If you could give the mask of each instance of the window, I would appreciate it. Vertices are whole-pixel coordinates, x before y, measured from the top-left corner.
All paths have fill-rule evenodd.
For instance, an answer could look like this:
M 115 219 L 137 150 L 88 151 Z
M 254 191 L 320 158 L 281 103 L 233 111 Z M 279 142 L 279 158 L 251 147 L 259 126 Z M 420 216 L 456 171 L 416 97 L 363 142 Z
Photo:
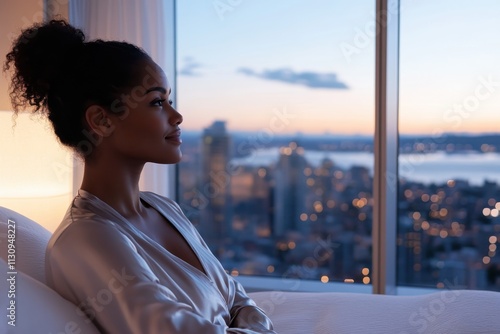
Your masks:
M 500 257 L 497 250 L 500 233 L 499 211 L 500 207 L 500 74 L 498 37 L 500 5 L 497 1 L 416 1 L 401 0 L 400 105 L 399 207 L 398 220 L 398 285 L 500 290 Z
M 374 143 L 375 119 L 375 54 L 375 1 L 318 1 L 313 5 L 304 1 L 231 1 L 219 0 L 190 7 L 177 1 L 177 106 L 185 118 L 183 137 L 184 158 L 178 169 L 178 200 L 188 217 L 197 227 L 229 273 L 246 282 L 265 282 L 259 287 L 298 290 L 370 291 L 374 266 L 372 255 L 378 256 L 381 248 L 397 250 L 396 262 L 388 261 L 384 280 L 395 282 L 399 294 L 407 287 L 500 289 L 500 261 L 496 248 L 500 239 L 499 141 L 497 116 L 500 105 L 500 66 L 494 61 L 500 58 L 495 35 L 500 6 L 492 0 L 478 4 L 468 1 L 400 1 L 400 51 L 390 51 L 390 64 L 399 63 L 399 75 L 386 77 L 395 102 L 399 88 L 399 147 L 389 140 L 380 146 Z M 374 180 L 384 180 L 384 170 L 374 175 L 374 151 L 389 158 L 398 151 L 397 196 L 374 208 Z M 373 222 L 378 210 L 384 212 L 393 209 L 396 215 L 387 217 L 388 234 L 394 233 L 394 242 L 386 235 L 375 237 Z
M 232 275 L 286 278 L 318 283 L 339 282 L 369 284 L 372 258 L 371 241 L 374 110 L 374 1 L 348 2 L 319 1 L 312 5 L 306 1 L 240 2 L 216 1 L 193 7 L 181 2 L 177 2 L 177 76 L 177 106 L 184 116 L 183 135 L 183 160 L 179 167 L 179 201 L 188 218 L 195 224 L 212 250 Z

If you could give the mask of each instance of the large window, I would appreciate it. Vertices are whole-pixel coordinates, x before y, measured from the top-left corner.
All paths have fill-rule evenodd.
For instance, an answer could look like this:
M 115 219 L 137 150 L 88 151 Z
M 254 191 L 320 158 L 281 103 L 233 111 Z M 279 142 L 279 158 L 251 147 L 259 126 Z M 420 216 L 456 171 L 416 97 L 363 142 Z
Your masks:
M 499 29 L 500 1 L 402 0 L 400 54 L 400 145 L 399 170 L 400 176 L 398 226 L 398 284 L 406 285 L 500 290 L 500 257 L 497 251 L 500 239 L 500 92 L 500 56 Z
M 374 110 L 374 52 L 375 44 L 374 17 L 375 5 L 373 1 L 315 1 L 277 1 L 220 1 L 199 3 L 195 8 L 182 1 L 177 2 L 178 41 L 177 50 L 177 105 L 184 117 L 183 147 L 184 157 L 179 167 L 179 200 L 185 213 L 198 228 L 212 250 L 231 274 L 301 279 L 318 283 L 339 282 L 369 284 L 372 259 L 371 249 Z
M 338 282 L 355 283 L 341 288 L 369 286 L 373 280 L 372 248 L 389 239 L 372 238 L 374 215 L 374 161 L 376 37 L 375 1 L 280 1 L 207 1 L 190 7 L 186 2 L 177 1 L 177 107 L 184 116 L 183 133 L 183 160 L 178 169 L 178 200 L 187 216 L 197 227 L 229 273 L 238 277 L 300 279 L 301 285 L 293 284 L 292 289 L 303 289 L 310 281 L 326 289 Z M 500 130 L 500 52 L 497 33 L 500 2 L 493 0 L 472 1 L 440 0 L 400 0 L 400 58 L 400 80 L 390 77 L 392 87 L 399 87 L 399 143 L 397 200 L 392 201 L 397 210 L 391 232 L 397 233 L 396 241 L 385 246 L 388 252 L 397 251 L 397 267 L 389 269 L 399 287 L 463 288 L 500 290 L 500 258 L 496 249 L 500 240 Z M 287 280 L 276 280 L 286 288 Z

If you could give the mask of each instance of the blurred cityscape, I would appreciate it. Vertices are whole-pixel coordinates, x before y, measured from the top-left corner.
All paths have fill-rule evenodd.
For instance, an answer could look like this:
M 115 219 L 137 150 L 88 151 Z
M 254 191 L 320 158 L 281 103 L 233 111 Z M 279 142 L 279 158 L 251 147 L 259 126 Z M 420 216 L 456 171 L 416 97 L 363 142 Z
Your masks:
M 179 202 L 186 215 L 195 224 L 209 246 L 231 275 L 268 276 L 317 280 L 325 283 L 334 281 L 366 284 L 370 283 L 372 236 L 372 161 L 345 167 L 324 154 L 313 163 L 305 157 L 308 152 L 373 152 L 373 137 L 293 136 L 274 136 L 264 133 L 245 134 L 229 133 L 224 121 L 216 121 L 201 133 L 183 133 L 183 160 L 179 167 Z M 474 184 L 465 179 L 450 179 L 439 182 L 426 183 L 413 180 L 408 176 L 399 180 L 398 191 L 397 274 L 398 285 L 441 288 L 445 287 L 500 290 L 500 258 L 496 250 L 500 237 L 500 187 L 497 182 L 484 180 L 481 184 Z M 451 135 L 438 138 L 399 137 L 400 154 L 443 152 L 450 155 L 462 152 L 495 153 L 500 144 L 500 135 L 468 136 Z M 255 153 L 264 150 L 276 153 L 269 159 L 252 159 Z M 449 164 L 450 171 L 457 167 Z

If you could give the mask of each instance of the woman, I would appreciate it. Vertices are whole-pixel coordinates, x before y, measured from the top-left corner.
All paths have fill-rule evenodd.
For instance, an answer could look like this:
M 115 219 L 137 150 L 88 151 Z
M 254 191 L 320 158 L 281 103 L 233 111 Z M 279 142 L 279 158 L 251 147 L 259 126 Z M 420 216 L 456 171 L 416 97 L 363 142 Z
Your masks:
M 55 20 L 26 29 L 16 40 L 5 64 L 4 71 L 13 70 L 11 97 L 15 110 L 27 105 L 33 106 L 36 113 L 44 113 L 49 118 L 60 141 L 81 155 L 85 163 L 84 176 L 81 188 L 71 204 L 61 224 L 50 239 L 46 255 L 46 272 L 49 285 L 64 297 L 79 306 L 82 316 L 86 316 L 104 333 L 274 333 L 271 322 L 247 295 L 241 285 L 227 274 L 175 202 L 150 192 L 139 192 L 138 181 L 145 162 L 172 164 L 181 160 L 181 133 L 179 126 L 184 119 L 171 105 L 169 83 L 164 73 L 144 51 L 128 43 L 98 40 L 86 42 L 83 32 L 62 21 Z

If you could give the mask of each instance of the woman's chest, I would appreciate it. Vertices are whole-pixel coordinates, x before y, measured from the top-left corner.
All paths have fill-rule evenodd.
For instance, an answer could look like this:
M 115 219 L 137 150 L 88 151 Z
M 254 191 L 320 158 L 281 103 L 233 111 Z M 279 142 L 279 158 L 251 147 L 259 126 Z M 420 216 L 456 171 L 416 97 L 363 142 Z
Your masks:
M 185 236 L 169 221 L 163 216 L 155 210 L 150 212 L 149 211 L 147 218 L 142 221 L 135 224 L 138 229 L 174 256 L 178 258 L 205 274 L 207 274 L 199 258 L 188 240 L 189 236 Z

